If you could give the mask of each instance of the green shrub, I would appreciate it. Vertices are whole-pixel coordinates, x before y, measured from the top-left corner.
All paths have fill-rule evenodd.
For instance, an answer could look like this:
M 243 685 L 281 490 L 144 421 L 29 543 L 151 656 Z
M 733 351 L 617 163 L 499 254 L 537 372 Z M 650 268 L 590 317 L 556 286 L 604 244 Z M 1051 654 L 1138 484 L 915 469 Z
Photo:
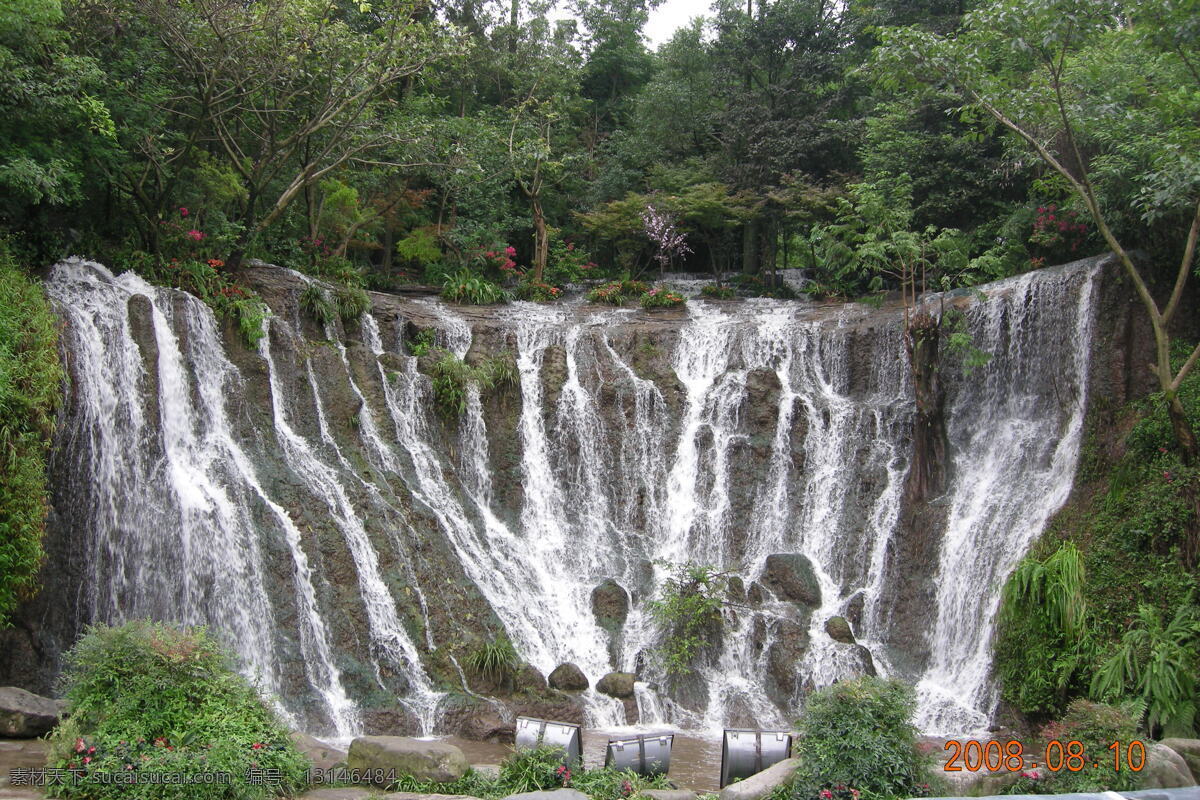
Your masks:
M 642 294 L 640 300 L 641 307 L 649 309 L 656 308 L 674 308 L 684 304 L 685 298 L 679 293 L 660 287 L 656 287 Z
M 537 302 L 548 302 L 560 299 L 562 292 L 561 288 L 542 282 L 530 282 L 521 283 L 516 290 L 516 294 L 519 299 Z
M 453 274 L 446 277 L 443 284 L 442 297 L 452 302 L 479 305 L 500 303 L 508 301 L 508 294 L 499 286 L 479 276 L 464 268 Z
M 445 416 L 456 417 L 466 411 L 466 390 L 469 383 L 476 382 L 482 390 L 489 390 L 500 386 L 516 384 L 518 378 L 516 369 L 505 353 L 474 366 L 469 365 L 453 353 L 440 348 L 434 348 L 433 352 L 440 353 L 440 357 L 432 364 L 431 374 L 435 399 L 439 410 Z
M 729 287 L 710 284 L 703 287 L 701 291 L 702 296 L 713 299 L 729 300 L 737 297 L 736 291 Z
M 586 298 L 589 302 L 602 303 L 619 306 L 624 304 L 629 299 L 640 296 L 650 290 L 645 282 L 628 279 L 618 281 L 613 281 L 594 288 L 587 293 Z
M 58 322 L 38 284 L 17 268 L 0 240 L 0 627 L 6 626 L 19 600 L 35 593 L 37 573 L 43 557 L 41 541 L 47 511 L 47 467 L 54 414 L 60 403 L 64 375 L 57 352 Z
M 517 749 L 500 764 L 499 783 L 507 792 L 515 794 L 561 788 L 570 781 L 570 766 L 564 769 L 562 763 L 564 755 L 562 748 L 546 745 L 533 748 Z
M 910 721 L 915 705 L 913 689 L 899 682 L 868 676 L 836 684 L 809 695 L 799 726 L 800 737 L 795 750 L 800 762 L 792 795 L 799 800 L 817 800 L 822 790 L 848 791 L 851 787 L 865 795 L 881 798 L 905 798 L 928 794 L 929 763 L 917 750 L 917 732 Z
M 356 286 L 338 286 L 334 291 L 334 301 L 338 315 L 343 321 L 352 321 L 361 317 L 370 307 L 370 301 L 366 291 Z
M 230 303 L 229 312 L 236 322 L 240 333 L 245 343 L 251 348 L 255 348 L 265 333 L 264 323 L 271 313 L 268 306 L 264 302 L 256 298 L 245 297 L 235 299 Z
M 331 322 L 337 314 L 336 307 L 323 287 L 315 283 L 309 283 L 301 293 L 299 302 L 302 310 L 308 314 L 320 325 L 324 326 Z
M 712 566 L 689 562 L 670 566 L 672 571 L 665 582 L 658 597 L 650 601 L 649 608 L 651 614 L 663 628 L 664 640 L 655 653 L 669 675 L 688 675 L 696 658 L 714 638 L 714 632 L 719 631 L 722 621 L 722 609 L 728 600 L 729 588 L 729 575 Z
M 492 639 L 479 644 L 466 658 L 467 665 L 478 674 L 496 683 L 507 680 L 514 674 L 519 662 L 518 655 L 512 643 L 507 636 L 502 634 Z
M 91 626 L 68 654 L 63 678 L 69 717 L 51 733 L 48 766 L 73 771 L 78 779 L 51 787 L 52 796 L 93 800 L 99 798 L 259 798 L 288 795 L 304 786 L 309 764 L 292 743 L 285 728 L 245 679 L 231 670 L 229 657 L 201 628 L 181 629 L 163 624 L 136 620 L 119 627 Z M 199 774 L 228 773 L 228 783 L 197 783 L 178 785 L 155 783 L 147 776 L 165 773 Z M 278 770 L 279 782 L 258 784 L 247 781 L 248 769 Z M 124 782 L 131 772 L 141 777 L 138 783 Z
M 1042 728 L 1034 755 L 1043 766 L 1022 774 L 1018 782 L 1006 790 L 1005 794 L 1054 794 L 1078 792 L 1122 791 L 1133 789 L 1138 785 L 1138 773 L 1129 769 L 1124 750 L 1136 739 L 1137 721 L 1140 711 L 1100 704 L 1078 699 L 1071 703 L 1063 719 L 1048 724 Z M 1109 746 L 1119 741 L 1122 747 L 1120 769 L 1114 769 L 1114 755 Z M 1044 767 L 1044 761 L 1058 762 L 1061 758 L 1062 767 L 1054 772 Z M 1063 749 L 1060 754 L 1057 748 L 1046 748 L 1051 741 L 1057 741 Z M 1134 750 L 1133 763 L 1138 763 L 1140 754 Z M 1067 760 L 1075 753 L 1086 757 Z M 1077 740 L 1082 747 L 1070 745 Z
M 420 358 L 428 354 L 434 346 L 436 333 L 433 329 L 426 329 L 418 332 L 408 341 L 408 349 L 413 356 Z

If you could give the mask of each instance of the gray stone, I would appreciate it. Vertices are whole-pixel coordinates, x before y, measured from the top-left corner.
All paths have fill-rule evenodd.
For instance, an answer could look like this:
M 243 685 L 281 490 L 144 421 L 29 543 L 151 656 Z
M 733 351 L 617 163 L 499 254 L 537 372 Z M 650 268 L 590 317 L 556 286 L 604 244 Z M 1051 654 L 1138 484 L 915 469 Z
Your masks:
M 36 738 L 42 736 L 57 724 L 62 713 L 62 705 L 57 701 L 37 695 L 17 687 L 0 687 L 0 736 L 16 738 Z
M 499 778 L 500 774 L 500 765 L 494 764 L 480 763 L 482 764 L 472 764 L 471 769 L 479 775 L 485 778 L 494 780 Z
M 612 579 L 607 579 L 592 590 L 591 597 L 592 610 L 600 625 L 607 630 L 621 629 L 627 617 L 630 605 L 630 597 L 628 591 L 616 581 Z
M 849 623 L 846 618 L 839 616 L 834 616 L 827 620 L 824 627 L 827 634 L 835 641 L 848 644 L 854 644 L 856 641 Z
M 720 800 L 760 800 L 781 786 L 790 785 L 794 779 L 796 770 L 800 763 L 798 758 L 788 758 L 775 764 L 770 767 L 743 780 L 727 785 L 719 794 Z
M 461 749 L 444 742 L 392 736 L 366 736 L 357 738 L 352 741 L 346 761 L 348 769 L 363 771 L 381 770 L 385 772 L 394 769 L 397 775 L 410 775 L 420 780 L 447 782 L 456 780 L 464 775 L 469 765 Z
M 617 698 L 629 698 L 634 696 L 634 685 L 636 677 L 633 673 L 623 672 L 610 672 L 599 680 L 596 687 L 598 692 Z
M 379 796 L 366 789 L 354 787 L 346 788 L 326 788 L 313 790 L 300 795 L 298 800 L 364 800 L 364 798 L 375 798 Z
M 464 795 L 428 794 L 408 792 L 396 792 L 380 795 L 375 795 L 376 800 L 477 800 L 471 796 Z
M 589 686 L 588 680 L 579 667 L 572 663 L 564 663 L 555 668 L 549 676 L 548 682 L 551 688 L 567 691 L 585 691 Z
M 1193 777 L 1200 779 L 1200 739 L 1167 738 L 1162 740 L 1161 744 L 1172 749 L 1181 756 L 1188 765 Z
M 814 608 L 819 607 L 821 600 L 820 586 L 809 559 L 801 554 L 774 554 L 767 557 L 761 582 L 782 599 L 799 602 Z
M 308 758 L 314 768 L 322 770 L 328 770 L 345 761 L 347 753 L 340 749 L 327 744 L 303 732 L 291 732 L 290 737 L 300 752 Z
M 684 789 L 664 789 L 660 790 L 650 789 L 639 792 L 638 796 L 648 798 L 651 800 L 696 800 L 697 796 L 696 792 Z
M 1147 747 L 1146 763 L 1144 769 L 1137 773 L 1139 789 L 1156 789 L 1185 787 L 1195 785 L 1196 782 L 1187 763 L 1175 750 L 1163 744 L 1149 743 Z
M 504 800 L 590 800 L 588 795 L 575 789 L 565 788 L 551 790 L 529 792 L 510 795 L 502 799 Z

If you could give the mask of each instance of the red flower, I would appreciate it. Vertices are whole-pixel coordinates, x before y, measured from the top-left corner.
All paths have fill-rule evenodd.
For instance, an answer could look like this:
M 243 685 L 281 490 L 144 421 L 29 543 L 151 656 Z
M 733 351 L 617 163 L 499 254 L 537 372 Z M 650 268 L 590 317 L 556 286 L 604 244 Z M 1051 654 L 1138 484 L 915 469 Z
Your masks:
M 77 738 L 75 745 L 75 752 L 82 752 L 85 748 L 85 741 L 81 738 Z
M 82 760 L 83 764 L 88 764 L 92 760 L 90 756 L 85 756 Z
M 264 747 L 264 743 L 256 742 L 252 745 L 252 749 L 256 750 L 260 750 Z
M 516 251 L 515 247 L 511 246 L 506 247 L 505 252 L 507 256 L 512 257 L 516 255 Z
M 205 236 L 204 232 L 194 229 L 193 229 L 187 232 L 187 236 L 195 241 L 200 242 Z
M 179 210 L 181 217 L 187 217 L 189 213 L 188 209 L 185 207 L 180 207 Z

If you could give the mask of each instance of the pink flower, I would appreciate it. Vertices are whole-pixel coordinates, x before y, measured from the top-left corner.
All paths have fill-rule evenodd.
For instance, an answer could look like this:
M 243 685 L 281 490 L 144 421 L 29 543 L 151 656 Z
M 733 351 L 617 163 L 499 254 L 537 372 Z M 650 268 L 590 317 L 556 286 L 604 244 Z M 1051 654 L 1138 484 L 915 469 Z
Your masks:
M 198 242 L 205 238 L 205 234 L 203 232 L 193 229 L 187 232 L 187 236 L 193 240 Z
M 181 217 L 187 217 L 189 213 L 188 209 L 185 207 L 180 207 L 179 210 Z
M 831 800 L 832 796 L 832 792 L 828 789 L 824 789 L 820 791 L 820 797 L 824 800 Z
M 515 247 L 511 246 L 506 247 L 505 252 L 507 256 L 512 257 L 516 256 L 516 251 Z

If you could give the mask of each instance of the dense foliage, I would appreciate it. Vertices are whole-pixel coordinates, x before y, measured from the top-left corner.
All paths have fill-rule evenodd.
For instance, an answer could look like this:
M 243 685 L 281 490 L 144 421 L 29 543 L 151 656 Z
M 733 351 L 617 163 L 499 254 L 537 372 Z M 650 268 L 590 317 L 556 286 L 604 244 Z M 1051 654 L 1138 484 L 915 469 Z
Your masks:
M 296 750 L 285 729 L 250 684 L 230 668 L 230 656 L 202 629 L 182 629 L 162 624 L 138 621 L 118 627 L 93 626 L 68 653 L 63 679 L 69 718 L 52 731 L 48 760 L 51 768 L 73 771 L 75 778 L 51 787 L 52 796 L 78 798 L 254 798 L 289 795 L 306 783 L 307 759 Z M 151 774 L 176 773 L 195 777 L 190 784 L 151 781 Z M 250 770 L 260 769 L 273 780 L 256 783 Z M 208 781 L 214 773 L 227 773 L 228 782 Z M 127 781 L 128 772 L 139 774 L 136 782 Z
M 1047 753 L 1050 746 L 1048 758 L 1062 763 L 1061 769 L 1034 768 L 1020 773 L 1016 782 L 1005 791 L 1010 794 L 1052 794 L 1082 792 L 1127 791 L 1139 787 L 1139 775 L 1129 765 L 1141 767 L 1146 751 L 1134 745 L 1132 754 L 1127 751 L 1137 739 L 1136 710 L 1099 704 L 1080 699 L 1072 702 L 1061 720 L 1047 724 L 1040 730 L 1033 752 Z M 1063 747 L 1060 760 L 1058 751 L 1049 744 L 1056 741 Z M 1111 748 L 1115 742 L 1121 742 L 1121 751 L 1116 755 Z
M 794 800 L 818 800 L 833 797 L 901 798 L 928 796 L 930 763 L 917 750 L 917 732 L 911 721 L 915 705 L 914 690 L 898 682 L 868 676 L 838 683 L 809 695 L 799 725 L 799 739 L 795 749 L 800 763 L 793 786 Z
M 1046 718 L 1060 716 L 1074 698 L 1111 702 L 1126 698 L 1144 703 L 1144 725 L 1150 732 L 1189 736 L 1197 730 L 1200 689 L 1196 682 L 1200 644 L 1200 583 L 1195 566 L 1200 555 L 1200 525 L 1196 499 L 1200 494 L 1200 471 L 1184 462 L 1162 397 L 1150 396 L 1128 408 L 1096 411 L 1081 467 L 1082 501 L 1054 521 L 1032 553 L 1017 569 L 1006 586 L 997 637 L 996 664 L 1005 699 L 1022 711 Z M 1200 414 L 1200 376 L 1192 375 L 1181 384 L 1180 399 L 1189 416 Z M 1176 351 L 1176 363 L 1186 357 L 1189 347 L 1181 344 Z M 1114 416 L 1125 435 L 1113 435 Z
M 656 649 L 656 653 L 668 675 L 686 675 L 692 671 L 694 661 L 711 645 L 715 642 L 721 631 L 722 611 L 729 598 L 729 574 L 709 565 L 687 562 L 679 564 L 660 564 L 669 569 L 669 574 L 662 583 L 658 596 L 648 602 L 649 611 L 662 628 L 662 642 Z
M 57 352 L 58 325 L 39 286 L 16 267 L 0 240 L 0 626 L 4 625 L 19 600 L 34 590 L 43 554 L 41 541 L 47 510 L 47 465 L 54 413 L 60 402 L 63 373 Z

